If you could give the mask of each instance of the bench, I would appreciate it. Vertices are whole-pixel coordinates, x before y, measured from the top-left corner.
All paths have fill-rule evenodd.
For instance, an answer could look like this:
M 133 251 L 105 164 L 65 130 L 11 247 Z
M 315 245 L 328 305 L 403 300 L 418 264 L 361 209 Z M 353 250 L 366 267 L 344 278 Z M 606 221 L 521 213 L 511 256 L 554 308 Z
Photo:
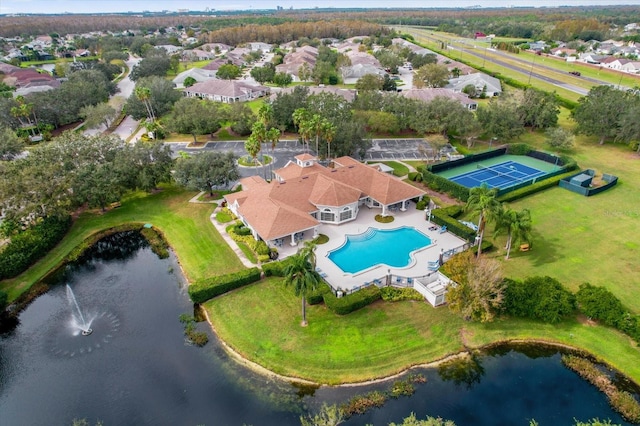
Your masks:
M 114 209 L 117 208 L 121 207 L 121 202 L 114 202 L 110 204 L 110 208 Z
M 527 243 L 523 244 L 521 244 L 519 249 L 523 252 L 531 250 L 530 249 L 530 245 Z

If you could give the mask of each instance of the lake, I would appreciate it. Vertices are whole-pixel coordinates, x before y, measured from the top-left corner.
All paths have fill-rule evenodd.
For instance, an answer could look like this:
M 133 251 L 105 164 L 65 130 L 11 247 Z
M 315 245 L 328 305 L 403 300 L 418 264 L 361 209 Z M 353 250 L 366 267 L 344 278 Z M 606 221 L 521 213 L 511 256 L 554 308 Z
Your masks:
M 138 233 L 123 233 L 100 240 L 78 264 L 69 265 L 51 281 L 51 290 L 34 301 L 21 313 L 18 326 L 0 337 L 0 425 L 71 425 L 74 419 L 101 420 L 104 425 L 300 425 L 299 416 L 317 408 L 323 403 L 343 403 L 355 395 L 377 389 L 387 390 L 391 382 L 355 387 L 321 388 L 313 392 L 304 392 L 286 382 L 261 376 L 239 365 L 228 357 L 206 323 L 198 323 L 198 329 L 208 333 L 211 341 L 203 348 L 192 346 L 185 339 L 179 315 L 194 312 L 176 258 L 158 259 Z M 558 350 L 502 347 L 479 357 L 459 370 L 418 369 L 411 372 L 423 374 L 428 382 L 416 385 L 414 396 L 389 400 L 383 407 L 346 421 L 350 425 L 368 424 L 385 425 L 390 421 L 399 422 L 413 411 L 420 419 L 430 415 L 453 420 L 459 425 L 527 425 L 532 417 L 542 425 L 573 424 L 573 419 L 609 418 L 616 423 L 626 424 L 609 406 L 604 395 L 561 365 Z M 92 323 L 93 334 L 81 336 L 72 325 L 73 308 L 67 295 L 66 284 L 71 287 L 83 316 Z

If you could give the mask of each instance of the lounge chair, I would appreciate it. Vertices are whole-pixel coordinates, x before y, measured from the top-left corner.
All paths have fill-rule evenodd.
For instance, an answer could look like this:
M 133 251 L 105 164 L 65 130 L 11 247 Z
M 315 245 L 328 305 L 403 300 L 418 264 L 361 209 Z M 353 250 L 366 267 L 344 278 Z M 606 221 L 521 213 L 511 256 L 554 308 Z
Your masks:
M 431 271 L 435 271 L 439 269 L 440 265 L 439 259 L 435 261 L 429 261 L 428 264 L 428 269 Z
M 440 233 L 444 233 L 448 230 L 447 229 L 446 225 L 443 225 L 439 230 L 438 232 Z

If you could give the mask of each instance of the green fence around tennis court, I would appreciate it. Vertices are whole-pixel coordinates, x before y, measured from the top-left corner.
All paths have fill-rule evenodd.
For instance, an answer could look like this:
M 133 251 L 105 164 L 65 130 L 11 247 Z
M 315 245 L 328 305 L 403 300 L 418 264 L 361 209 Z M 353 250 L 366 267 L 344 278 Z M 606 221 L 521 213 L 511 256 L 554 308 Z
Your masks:
M 560 175 L 577 168 L 576 162 L 571 158 L 564 156 L 558 156 L 535 150 L 525 144 L 513 144 L 477 154 L 466 156 L 460 159 L 432 165 L 423 170 L 423 182 L 434 189 L 443 191 L 463 201 L 467 201 L 470 189 L 448 179 L 454 176 L 447 176 L 447 172 L 457 168 L 462 168 L 460 172 L 465 173 L 464 167 L 473 168 L 482 161 L 492 163 L 500 161 L 500 157 L 513 156 L 526 165 L 537 160 L 547 164 L 545 175 L 525 180 L 515 185 L 498 190 L 498 196 L 523 188 L 541 180 L 545 180 L 555 176 Z

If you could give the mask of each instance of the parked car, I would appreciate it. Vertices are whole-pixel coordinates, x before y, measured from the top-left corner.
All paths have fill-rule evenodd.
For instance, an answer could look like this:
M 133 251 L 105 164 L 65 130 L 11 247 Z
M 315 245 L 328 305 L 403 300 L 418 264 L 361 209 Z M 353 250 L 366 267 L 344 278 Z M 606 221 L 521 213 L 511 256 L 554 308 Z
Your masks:
M 581 73 L 577 71 L 569 71 L 569 74 L 576 76 L 581 76 Z

